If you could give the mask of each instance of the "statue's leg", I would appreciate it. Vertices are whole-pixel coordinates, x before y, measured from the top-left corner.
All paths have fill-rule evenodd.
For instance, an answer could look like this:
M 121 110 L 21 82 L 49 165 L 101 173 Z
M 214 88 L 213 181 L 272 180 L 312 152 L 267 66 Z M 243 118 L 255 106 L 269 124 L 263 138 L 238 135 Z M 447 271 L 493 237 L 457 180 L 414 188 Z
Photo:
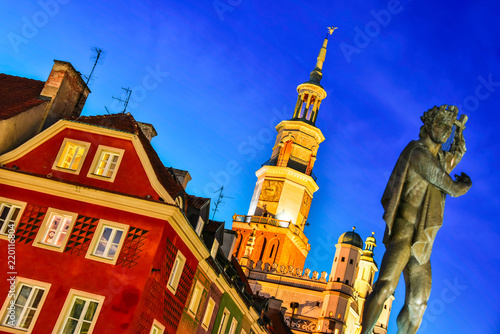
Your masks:
M 424 264 L 420 265 L 414 257 L 411 257 L 407 266 L 404 271 L 404 275 L 406 287 L 406 291 L 405 304 L 397 318 L 398 330 L 397 334 L 415 334 L 420 326 L 427 304 L 430 294 L 432 281 L 431 274 L 431 266 L 430 261 Z
M 414 229 L 413 225 L 408 223 L 404 219 L 400 218 L 395 221 L 391 240 L 386 246 L 386 250 L 383 257 L 379 273 L 378 279 L 374 285 L 373 291 L 368 296 L 364 308 L 362 323 L 362 329 L 361 334 L 371 334 L 383 308 L 385 302 L 394 292 L 398 284 L 401 273 L 406 266 L 409 260 L 411 251 L 411 243 Z

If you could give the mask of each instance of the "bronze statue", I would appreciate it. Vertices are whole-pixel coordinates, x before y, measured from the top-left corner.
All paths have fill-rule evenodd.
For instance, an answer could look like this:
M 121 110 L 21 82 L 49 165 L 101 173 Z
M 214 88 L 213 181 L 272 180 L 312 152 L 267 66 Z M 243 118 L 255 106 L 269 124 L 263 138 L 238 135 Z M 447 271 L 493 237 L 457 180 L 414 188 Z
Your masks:
M 421 118 L 424 123 L 420 130 L 419 140 L 410 142 L 401 154 L 391 175 L 382 198 L 382 204 L 385 210 L 383 217 L 387 224 L 383 242 L 386 248 L 382 261 L 378 278 L 373 291 L 367 298 L 364 309 L 361 334 L 371 334 L 387 298 L 394 294 L 401 272 L 404 273 L 406 288 L 405 304 L 397 318 L 398 334 L 415 334 L 420 326 L 431 290 L 431 270 L 430 257 L 435 236 L 442 224 L 446 193 L 454 197 L 464 195 L 472 185 L 470 178 L 464 173 L 452 179 L 449 174 L 460 161 L 466 149 L 462 133 L 466 119 L 465 115 L 456 121 L 458 110 L 455 106 L 444 106 L 429 109 Z M 454 141 L 448 153 L 440 148 L 451 134 L 453 124 L 456 126 Z

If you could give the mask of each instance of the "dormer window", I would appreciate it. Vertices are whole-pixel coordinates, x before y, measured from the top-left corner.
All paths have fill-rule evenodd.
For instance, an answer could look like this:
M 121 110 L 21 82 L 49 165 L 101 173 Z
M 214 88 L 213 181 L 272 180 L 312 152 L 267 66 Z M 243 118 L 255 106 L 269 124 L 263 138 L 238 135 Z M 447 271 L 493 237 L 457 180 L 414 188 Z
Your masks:
M 62 144 L 58 154 L 53 164 L 52 169 L 53 169 L 69 173 L 78 174 L 80 171 L 87 153 L 91 143 L 76 140 L 68 138 L 65 138 Z
M 205 224 L 205 223 L 202 217 L 200 216 L 199 216 L 195 231 L 198 236 L 201 236 L 201 233 L 203 228 Z
M 215 260 L 218 251 L 219 245 L 219 241 L 216 239 L 215 238 L 211 249 L 211 254 L 212 258 L 214 258 Z
M 113 182 L 115 178 L 122 159 L 124 154 L 124 150 L 116 148 L 100 145 L 98 148 L 93 161 L 91 167 L 87 176 L 92 178 L 96 178 L 107 181 Z
M 184 209 L 184 201 L 181 195 L 179 195 L 175 198 L 175 202 L 178 207 L 182 210 Z

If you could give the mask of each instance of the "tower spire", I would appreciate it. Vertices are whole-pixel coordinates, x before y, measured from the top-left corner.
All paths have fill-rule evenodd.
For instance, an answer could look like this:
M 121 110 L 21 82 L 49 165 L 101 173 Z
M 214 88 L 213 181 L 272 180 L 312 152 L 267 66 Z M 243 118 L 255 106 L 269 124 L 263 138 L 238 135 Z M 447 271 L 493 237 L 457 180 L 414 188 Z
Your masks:
M 323 42 L 322 48 L 321 48 L 318 56 L 316 65 L 312 72 L 310 74 L 310 83 L 315 83 L 319 85 L 320 81 L 322 77 L 322 72 L 323 64 L 325 60 L 328 40 L 328 36 L 332 34 L 334 30 L 339 29 L 336 27 L 328 27 L 328 32 Z
M 326 92 L 320 84 L 322 77 L 322 70 L 326 55 L 326 51 L 328 40 L 328 35 L 333 33 L 336 27 L 328 27 L 328 32 L 318 55 L 316 65 L 312 72 L 311 71 L 309 81 L 302 83 L 297 87 L 298 97 L 292 120 L 297 120 L 308 123 L 314 126 L 316 121 L 321 101 L 327 96 Z

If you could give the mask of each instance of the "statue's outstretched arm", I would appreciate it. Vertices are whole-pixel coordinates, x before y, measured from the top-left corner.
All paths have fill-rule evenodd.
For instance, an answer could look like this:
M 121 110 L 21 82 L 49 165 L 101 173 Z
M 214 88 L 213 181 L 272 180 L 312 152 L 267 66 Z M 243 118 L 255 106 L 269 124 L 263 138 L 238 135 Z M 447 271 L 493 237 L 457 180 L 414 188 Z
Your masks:
M 468 191 L 472 184 L 467 175 L 463 174 L 465 176 L 459 177 L 455 182 L 450 176 L 441 166 L 436 158 L 427 150 L 421 148 L 417 148 L 412 152 L 411 163 L 417 173 L 427 181 L 440 189 L 444 192 L 454 197 L 460 196 L 464 194 Z

